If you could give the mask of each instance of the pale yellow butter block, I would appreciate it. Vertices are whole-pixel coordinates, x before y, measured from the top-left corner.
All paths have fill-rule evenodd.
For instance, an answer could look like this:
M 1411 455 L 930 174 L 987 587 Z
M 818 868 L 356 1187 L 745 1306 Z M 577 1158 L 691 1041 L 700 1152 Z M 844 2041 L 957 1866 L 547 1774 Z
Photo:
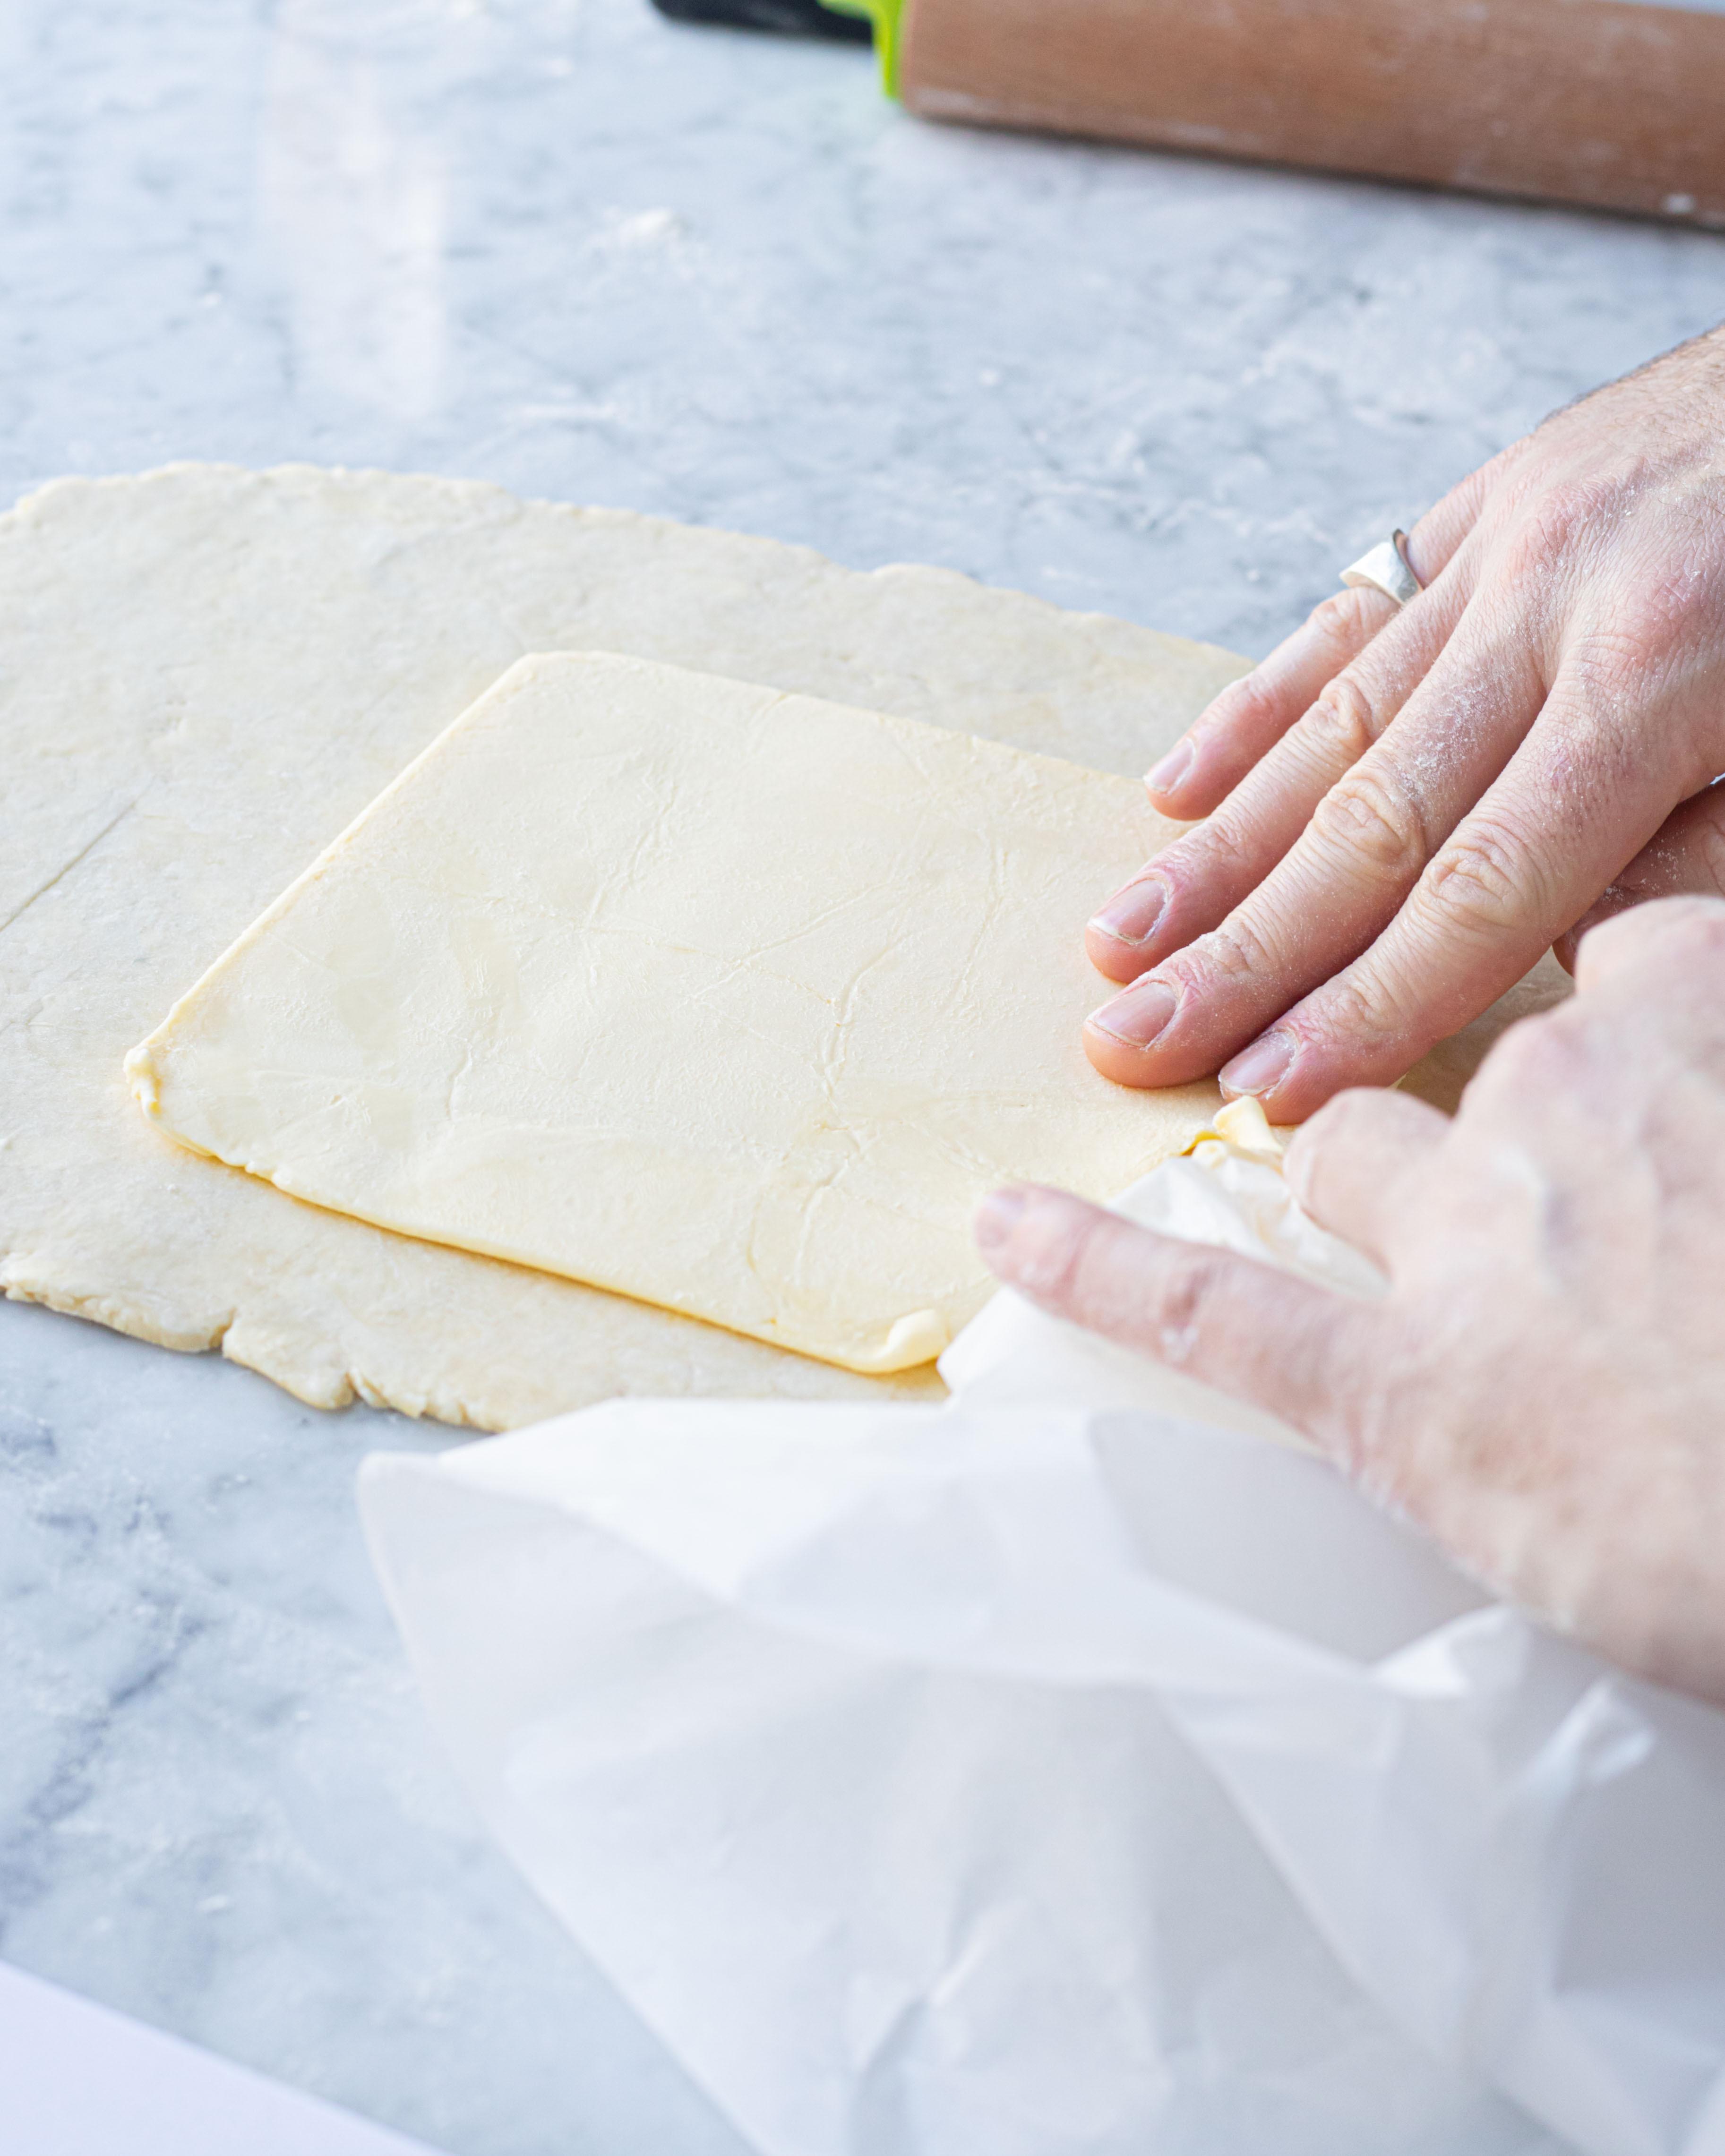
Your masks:
M 601 1286 L 862 1372 L 888 1373 L 932 1359 L 991 1291 L 969 1232 L 976 1199 L 1003 1179 L 1037 1178 L 1103 1199 L 1189 1142 L 1220 1105 L 1213 1083 L 1143 1095 L 1114 1088 L 1088 1066 L 1080 1024 L 1106 990 L 1081 948 L 1086 916 L 1167 834 L 1135 783 L 923 724 L 634 658 L 588 652 L 524 658 L 437 739 L 231 948 L 126 1061 L 141 1104 L 168 1135 L 302 1199 L 393 1230 Z

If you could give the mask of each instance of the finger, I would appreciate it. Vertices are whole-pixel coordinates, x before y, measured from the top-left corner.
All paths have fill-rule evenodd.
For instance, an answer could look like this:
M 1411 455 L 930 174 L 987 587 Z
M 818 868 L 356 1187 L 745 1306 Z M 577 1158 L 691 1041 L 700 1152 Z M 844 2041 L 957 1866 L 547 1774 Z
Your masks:
M 1581 947 L 1575 971 L 1578 992 L 1590 994 L 1625 982 L 1639 988 L 1650 986 L 1657 977 L 1674 973 L 1690 981 L 1716 973 L 1725 963 L 1725 899 L 1697 896 L 1655 901 L 1612 918 L 1589 932 Z
M 1283 1173 L 1302 1207 L 1315 1220 L 1389 1267 L 1395 1225 L 1404 1219 L 1409 1179 L 1429 1163 L 1450 1129 L 1449 1118 L 1412 1096 L 1389 1090 L 1362 1089 L 1342 1092 L 1300 1128 L 1289 1146 Z
M 1460 583 L 1443 592 L 1425 594 L 1401 613 L 1353 664 L 1325 685 L 1314 704 L 1207 821 L 1168 847 L 1098 913 L 1087 929 L 1086 948 L 1092 963 L 1108 978 L 1126 983 L 1216 927 L 1295 846 L 1323 795 L 1373 746 L 1443 660 L 1466 606 Z
M 1429 588 L 1452 567 L 1477 526 L 1482 505 L 1508 461 L 1521 452 L 1519 443 L 1471 472 L 1418 521 L 1407 536 L 1406 554 L 1409 563 L 1422 586 Z
M 1374 1306 L 1334 1294 L 1235 1253 L 1158 1235 L 1065 1193 L 1036 1186 L 994 1193 L 978 1211 L 978 1246 L 994 1272 L 1042 1307 L 1268 1409 L 1332 1449 L 1346 1452 L 1350 1397 L 1371 1364 Z
M 1558 938 L 1553 948 L 1558 959 L 1573 974 L 1576 970 L 1576 955 L 1582 940 L 1608 919 L 1653 899 L 1683 895 L 1725 896 L 1725 788 L 1717 783 L 1676 808 L 1645 848 L 1625 868 L 1570 930 Z
M 1320 603 L 1301 626 L 1255 669 L 1221 691 L 1172 749 L 1145 776 L 1153 803 L 1161 813 L 1183 819 L 1207 815 L 1314 702 L 1327 684 L 1353 660 L 1378 632 L 1396 618 L 1397 606 L 1385 593 L 1369 588 L 1343 588 Z
M 1394 602 L 1372 588 L 1345 588 L 1321 602 L 1301 626 L 1251 672 L 1224 690 L 1145 778 L 1153 804 L 1163 814 L 1184 820 L 1209 814 L 1239 781 L 1312 705 L 1324 688 L 1398 615 Z M 1478 516 L 1481 475 L 1476 475 L 1419 521 L 1404 541 L 1406 557 L 1421 586 L 1429 588 L 1445 571 Z
M 1296 1002 L 1357 958 L 1390 923 L 1439 849 L 1507 765 L 1540 713 L 1546 686 L 1532 643 L 1517 624 L 1494 633 L 1471 612 L 1404 710 L 1318 800 L 1295 844 L 1214 931 L 1172 956 L 1091 1017 L 1084 1039 L 1093 1064 L 1115 1081 L 1145 1086 L 1180 1083 L 1218 1068 Z M 1232 1078 L 1244 1090 L 1255 1090 L 1256 1071 Z
M 1436 1042 L 1466 1024 L 1525 973 L 1568 920 L 1643 847 L 1670 810 L 1669 783 L 1630 733 L 1591 711 L 1586 682 L 1562 675 L 1536 727 L 1503 774 L 1434 857 L 1394 921 L 1360 958 L 1291 1010 L 1220 1074 L 1224 1090 L 1255 1095 L 1274 1122 L 1298 1122 L 1345 1086 L 1391 1082 Z

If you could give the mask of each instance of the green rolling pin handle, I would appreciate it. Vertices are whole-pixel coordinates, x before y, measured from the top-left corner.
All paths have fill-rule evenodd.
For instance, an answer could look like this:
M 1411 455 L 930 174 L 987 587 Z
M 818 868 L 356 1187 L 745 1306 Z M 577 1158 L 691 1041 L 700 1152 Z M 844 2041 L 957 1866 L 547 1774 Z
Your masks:
M 900 25 L 907 0 L 819 0 L 819 4 L 836 15 L 849 18 L 861 18 L 870 24 L 881 70 L 883 85 L 890 95 L 898 95 L 898 51 Z

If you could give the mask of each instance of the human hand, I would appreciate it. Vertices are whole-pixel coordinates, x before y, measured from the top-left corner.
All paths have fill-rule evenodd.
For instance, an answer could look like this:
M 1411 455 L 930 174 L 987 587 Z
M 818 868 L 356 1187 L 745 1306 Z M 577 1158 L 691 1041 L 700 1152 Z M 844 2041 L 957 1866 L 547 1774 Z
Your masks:
M 1348 1299 L 1238 1255 L 1163 1238 L 1065 1194 L 1034 1188 L 998 1194 L 978 1213 L 978 1243 L 994 1271 L 1041 1305 L 1265 1407 L 1304 1432 L 1376 1499 L 1424 1527 L 1474 1577 L 1628 1668 L 1725 1704 L 1725 901 L 1680 900 L 1636 909 L 1594 931 L 1580 949 L 1574 998 L 1510 1030 L 1487 1056 L 1453 1121 L 1404 1094 L 1380 1090 L 1344 1093 L 1296 1134 L 1285 1172 L 1311 1214 L 1375 1257 L 1391 1281 L 1383 1301 Z
M 1558 413 L 1450 493 L 1409 535 L 1409 559 L 1427 588 L 1401 611 L 1373 589 L 1339 593 L 1260 666 L 1217 699 L 1146 782 L 1159 810 L 1207 821 L 1175 841 L 1102 909 L 1086 939 L 1093 963 L 1127 988 L 1095 1014 L 1085 1033 L 1091 1060 L 1110 1079 L 1140 1087 L 1183 1082 L 1221 1066 L 1224 1089 L 1259 1096 L 1274 1122 L 1297 1122 L 1344 1085 L 1388 1082 L 1489 1005 L 1584 917 L 1659 891 L 1725 888 L 1725 804 L 1692 801 L 1725 767 L 1725 331 L 1719 331 Z

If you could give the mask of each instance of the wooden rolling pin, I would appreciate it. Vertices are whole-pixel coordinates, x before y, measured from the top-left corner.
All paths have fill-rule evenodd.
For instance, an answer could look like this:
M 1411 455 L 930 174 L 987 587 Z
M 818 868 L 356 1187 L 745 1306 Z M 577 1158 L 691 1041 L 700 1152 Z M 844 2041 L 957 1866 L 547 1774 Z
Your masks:
M 820 7 L 871 20 L 889 86 L 912 111 L 934 119 L 1041 130 L 1490 192 L 1564 201 L 1725 228 L 1725 0 L 658 0 L 666 12 L 792 28 L 819 23 Z

